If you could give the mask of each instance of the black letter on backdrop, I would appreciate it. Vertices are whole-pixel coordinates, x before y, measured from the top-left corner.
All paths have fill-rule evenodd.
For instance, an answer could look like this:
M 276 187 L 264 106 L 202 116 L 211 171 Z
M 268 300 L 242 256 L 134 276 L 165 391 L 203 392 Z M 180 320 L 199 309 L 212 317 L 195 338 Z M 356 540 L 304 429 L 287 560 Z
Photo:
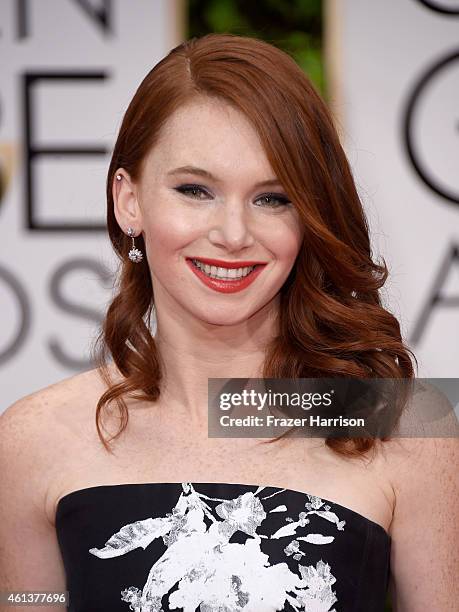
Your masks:
M 112 33 L 111 27 L 112 5 L 112 0 L 101 0 L 101 7 L 98 9 L 94 7 L 86 0 L 72 0 L 75 4 L 81 8 L 84 12 L 97 26 L 101 28 L 103 34 L 108 35 Z M 30 14 L 30 6 L 27 0 L 16 0 L 17 14 L 17 35 L 18 39 L 23 39 L 29 36 L 28 18 Z M 35 0 L 38 8 L 40 3 Z
M 113 281 L 112 272 L 104 265 L 94 260 L 87 258 L 77 258 L 61 263 L 51 276 L 49 284 L 49 290 L 51 301 L 60 311 L 82 319 L 86 322 L 93 322 L 96 327 L 100 326 L 104 315 L 97 309 L 85 304 L 80 300 L 76 300 L 71 296 L 67 297 L 62 289 L 66 280 L 73 272 L 88 271 L 93 278 L 97 278 L 105 289 L 111 288 Z M 74 370 L 82 370 L 94 365 L 89 356 L 73 356 L 66 352 L 62 342 L 55 336 L 46 342 L 50 351 L 57 363 Z
M 45 80 L 70 81 L 105 79 L 107 75 L 102 72 L 56 72 L 54 73 L 25 73 L 23 80 L 24 145 L 25 177 L 26 228 L 35 231 L 101 231 L 105 229 L 105 225 L 92 223 L 79 223 L 58 222 L 50 224 L 38 223 L 34 216 L 35 189 L 34 191 L 34 158 L 47 155 L 86 156 L 92 155 L 105 156 L 108 150 L 104 147 L 87 145 L 81 146 L 40 147 L 34 145 L 34 124 L 33 99 L 32 95 L 33 87 L 37 82 Z
M 13 295 L 16 299 L 18 307 L 19 323 L 18 327 L 9 343 L 4 347 L 0 347 L 0 365 L 9 361 L 21 348 L 24 344 L 31 325 L 31 310 L 25 289 L 23 287 L 17 278 L 7 269 L 0 265 L 0 284 L 3 283 L 8 287 Z M 7 320 L 5 326 L 5 313 L 3 313 L 2 321 L 5 331 L 11 329 L 11 325 Z
M 433 313 L 435 308 L 440 307 L 459 307 L 459 296 L 447 296 L 442 293 L 442 289 L 447 283 L 448 277 L 453 265 L 459 265 L 459 247 L 456 245 L 452 245 L 443 262 L 433 284 L 430 294 L 427 298 L 424 306 L 421 311 L 410 338 L 410 342 L 414 344 L 418 342 L 425 330 L 429 318 Z

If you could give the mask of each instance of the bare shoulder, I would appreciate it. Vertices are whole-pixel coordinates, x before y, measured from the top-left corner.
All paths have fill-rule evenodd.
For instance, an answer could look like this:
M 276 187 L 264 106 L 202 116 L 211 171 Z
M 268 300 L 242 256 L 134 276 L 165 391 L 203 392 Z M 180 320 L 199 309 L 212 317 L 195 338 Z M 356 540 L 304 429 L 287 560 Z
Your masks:
M 10 405 L 0 416 L 0 460 L 8 466 L 8 472 L 13 479 L 15 474 L 28 475 L 29 486 L 34 487 L 37 499 L 43 499 L 47 495 L 49 484 L 54 472 L 66 461 L 70 461 L 73 451 L 77 449 L 75 442 L 91 427 L 90 416 L 94 414 L 94 403 L 106 388 L 98 370 L 94 368 L 59 381 L 25 396 Z
M 437 612 L 453 609 L 459 596 L 458 587 L 455 575 L 458 562 L 459 534 L 457 527 L 459 516 L 457 501 L 459 494 L 458 468 L 459 464 L 459 439 L 455 437 L 432 437 L 428 438 L 397 438 L 385 444 L 384 454 L 395 496 L 395 503 L 390 532 L 392 538 L 391 559 L 391 591 L 395 609 L 423 610 L 427 600 Z
M 386 472 L 395 495 L 394 519 L 404 512 L 415 512 L 423 502 L 428 503 L 428 498 L 433 499 L 435 495 L 442 495 L 451 496 L 458 484 L 459 446 L 459 437 L 420 437 L 416 438 L 395 438 L 381 446 L 381 455 L 385 464 Z
M 443 474 L 445 478 L 449 478 L 454 472 L 457 467 L 459 447 L 459 438 L 451 436 L 452 437 L 441 437 L 395 438 L 384 444 L 382 453 L 387 466 L 394 489 L 400 493 L 414 489 L 427 482 L 435 488 L 435 482 L 439 474 Z
M 49 432 L 54 433 L 57 428 L 65 426 L 67 417 L 71 416 L 73 421 L 82 415 L 81 407 L 85 405 L 85 399 L 94 398 L 95 393 L 102 390 L 103 385 L 98 370 L 95 368 L 90 370 L 71 376 L 22 397 L 9 406 L 0 416 L 0 430 L 5 431 L 7 428 L 10 434 L 15 434 L 21 438 L 25 435 L 32 440 Z
M 458 438 L 454 436 L 446 437 L 394 437 L 380 445 L 381 454 L 384 456 L 387 462 L 400 467 L 407 462 L 428 457 L 430 453 L 435 453 L 439 452 L 446 442 L 447 446 L 449 441 L 449 445 L 454 448 L 457 442 Z
M 28 434 L 39 434 L 65 426 L 69 417 L 73 423 L 84 416 L 84 407 L 90 404 L 106 390 L 107 386 L 102 378 L 98 368 L 94 368 L 68 377 L 29 394 L 19 399 L 7 408 L 0 416 L 1 428 L 10 427 L 18 434 L 26 429 Z M 111 363 L 108 369 L 113 382 L 118 382 L 121 375 Z

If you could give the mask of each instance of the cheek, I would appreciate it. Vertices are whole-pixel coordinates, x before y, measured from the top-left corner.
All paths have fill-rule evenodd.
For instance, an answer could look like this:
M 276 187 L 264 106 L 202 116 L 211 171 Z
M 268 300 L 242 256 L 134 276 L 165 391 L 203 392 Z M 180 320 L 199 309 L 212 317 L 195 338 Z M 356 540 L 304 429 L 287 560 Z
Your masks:
M 277 259 L 287 265 L 291 265 L 295 261 L 302 243 L 304 233 L 300 229 L 297 225 L 292 223 L 293 224 L 287 224 L 273 232 L 269 238 L 267 243 L 271 251 Z
M 156 254 L 160 257 L 166 253 L 169 255 L 175 251 L 185 247 L 189 243 L 194 240 L 199 233 L 195 220 L 189 219 L 182 212 L 181 214 L 169 215 L 162 214 L 149 219 L 147 231 L 147 248 L 150 254 Z

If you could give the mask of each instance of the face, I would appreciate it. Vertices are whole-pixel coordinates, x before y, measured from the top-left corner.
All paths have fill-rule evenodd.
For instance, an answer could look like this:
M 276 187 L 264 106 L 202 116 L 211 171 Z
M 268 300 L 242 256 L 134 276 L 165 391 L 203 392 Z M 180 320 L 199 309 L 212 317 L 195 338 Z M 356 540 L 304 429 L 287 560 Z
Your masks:
M 163 312 L 174 313 L 181 318 L 190 316 L 208 324 L 231 325 L 243 322 L 263 310 L 278 308 L 279 292 L 294 264 L 303 236 L 298 214 L 270 166 L 257 134 L 243 114 L 223 102 L 198 100 L 179 109 L 164 127 L 160 139 L 147 156 L 141 178 L 135 185 L 121 167 L 122 181 L 114 181 L 115 215 L 124 232 L 130 226 L 143 233 L 146 247 L 146 257 L 151 272 L 158 322 Z

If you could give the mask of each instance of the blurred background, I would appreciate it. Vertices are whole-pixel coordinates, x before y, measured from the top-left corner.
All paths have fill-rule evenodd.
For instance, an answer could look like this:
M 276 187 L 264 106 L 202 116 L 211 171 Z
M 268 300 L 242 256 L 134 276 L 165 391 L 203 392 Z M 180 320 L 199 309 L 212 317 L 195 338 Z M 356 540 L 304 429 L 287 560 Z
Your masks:
M 370 223 L 375 257 L 384 256 L 391 273 L 382 295 L 386 306 L 399 318 L 404 337 L 419 359 L 419 377 L 458 377 L 459 370 L 459 0 L 256 0 L 0 0 L 0 228 L 0 382 L 2 401 L 0 412 L 18 398 L 80 371 L 90 369 L 89 347 L 110 297 L 115 262 L 105 230 L 105 183 L 110 153 L 125 109 L 144 75 L 172 48 L 186 38 L 212 32 L 229 32 L 263 38 L 289 52 L 312 80 L 331 109 Z
M 91 366 L 88 349 L 110 297 L 115 260 L 105 231 L 105 182 L 110 153 L 125 109 L 142 78 L 168 51 L 186 38 L 223 31 L 263 38 L 289 52 L 312 80 L 331 109 L 369 219 L 375 257 L 384 256 L 391 273 L 382 294 L 386 306 L 399 318 L 404 337 L 419 359 L 420 377 L 457 377 L 459 369 L 459 38 L 459 0 L 258 0 L 0 0 L 0 228 L 0 381 L 3 409 L 19 397 Z

